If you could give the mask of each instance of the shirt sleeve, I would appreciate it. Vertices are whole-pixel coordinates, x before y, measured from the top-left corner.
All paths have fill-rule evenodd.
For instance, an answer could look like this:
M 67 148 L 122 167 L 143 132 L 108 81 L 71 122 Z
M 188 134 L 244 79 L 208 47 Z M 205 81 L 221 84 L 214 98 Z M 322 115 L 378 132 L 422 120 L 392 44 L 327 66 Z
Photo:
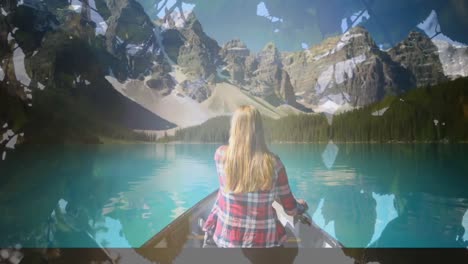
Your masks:
M 223 173 L 224 168 L 223 161 L 227 146 L 223 145 L 223 146 L 218 147 L 214 155 L 214 159 L 216 167 L 217 174 L 219 182 L 220 188 L 223 188 L 225 183 L 224 175 L 224 171 Z
M 215 162 L 217 162 L 221 161 L 222 157 L 224 154 L 227 147 L 226 145 L 221 145 L 223 146 L 218 147 L 215 152 L 214 157 Z
M 220 190 L 218 190 L 216 200 L 209 215 L 208 216 L 202 228 L 203 231 L 207 232 L 208 230 L 212 230 L 216 227 L 217 219 L 218 216 L 217 215 L 219 209 L 218 202 L 218 201 L 220 197 Z
M 278 176 L 276 185 L 277 191 L 277 196 L 279 199 L 285 211 L 295 211 L 296 208 L 297 210 L 297 204 L 296 200 L 291 191 L 287 174 L 284 166 L 280 160 L 278 158 L 279 165 Z
M 213 229 L 216 225 L 217 220 L 217 216 L 219 209 L 219 201 L 221 193 L 220 194 L 221 190 L 219 188 L 217 195 L 216 200 L 209 215 L 208 216 L 202 229 L 206 232 L 208 230 Z M 223 180 L 221 176 L 220 175 L 220 164 L 222 161 L 222 157 L 224 153 L 226 146 L 222 146 L 218 147 L 214 155 L 214 159 L 217 171 L 220 188 L 223 186 Z

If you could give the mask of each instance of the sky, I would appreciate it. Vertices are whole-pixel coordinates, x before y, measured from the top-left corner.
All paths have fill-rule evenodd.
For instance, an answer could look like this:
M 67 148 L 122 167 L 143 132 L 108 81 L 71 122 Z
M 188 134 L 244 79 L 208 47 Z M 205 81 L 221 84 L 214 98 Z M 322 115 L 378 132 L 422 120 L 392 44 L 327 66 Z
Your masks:
M 268 42 L 274 42 L 281 51 L 292 51 L 304 49 L 319 43 L 325 38 L 344 33 L 351 26 L 361 25 L 368 29 L 376 42 L 382 49 L 390 48 L 403 39 L 413 30 L 428 31 L 419 26 L 426 21 L 436 18 L 442 33 L 438 38 L 445 37 L 455 42 L 468 43 L 468 35 L 464 33 L 468 27 L 468 1 L 462 0 L 381 0 L 377 1 L 347 0 L 292 0 L 288 1 L 268 0 L 218 0 L 214 1 L 198 0 L 138 0 L 143 6 L 146 12 L 154 19 L 165 15 L 164 7 L 171 7 L 180 1 L 184 13 L 193 11 L 199 19 L 206 33 L 217 41 L 221 45 L 232 39 L 242 39 L 252 51 L 260 51 Z

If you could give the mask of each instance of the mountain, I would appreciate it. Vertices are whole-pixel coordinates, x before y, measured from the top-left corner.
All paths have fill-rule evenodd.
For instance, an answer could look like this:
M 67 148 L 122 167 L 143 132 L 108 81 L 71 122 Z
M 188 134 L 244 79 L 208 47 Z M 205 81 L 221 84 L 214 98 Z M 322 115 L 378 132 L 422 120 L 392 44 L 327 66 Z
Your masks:
M 283 55 L 283 62 L 285 70 L 290 74 L 292 83 L 299 98 L 307 105 L 323 106 L 330 105 L 342 106 L 346 105 L 357 106 L 363 106 L 381 99 L 388 94 L 398 94 L 416 85 L 411 77 L 411 72 L 392 60 L 388 54 L 380 50 L 364 28 L 356 27 L 341 36 L 330 38 L 320 45 L 304 51 Z M 329 113 L 335 110 L 332 106 Z
M 356 27 L 342 35 L 326 39 L 322 44 L 313 47 L 304 51 L 283 54 L 283 61 L 284 69 L 289 73 L 294 90 L 300 102 L 317 111 L 333 113 L 341 109 L 348 109 L 352 107 L 361 107 L 380 100 L 386 95 L 396 95 L 416 87 L 438 84 L 456 76 L 460 77 L 467 76 L 464 69 L 468 67 L 466 60 L 468 59 L 465 46 L 456 48 L 451 44 L 443 41 L 432 40 L 423 33 L 417 32 L 410 32 L 409 36 L 390 50 L 383 51 L 378 48 L 367 31 L 361 27 Z
M 257 54 L 251 54 L 248 48 L 239 40 L 234 40 L 225 44 L 221 52 L 222 58 L 226 65 L 225 68 L 228 72 L 230 81 L 242 87 L 247 90 L 253 95 L 264 99 L 268 101 L 272 104 L 278 106 L 285 102 L 293 106 L 296 101 L 288 73 L 283 70 L 283 66 L 281 60 L 281 54 L 273 43 L 269 43 L 262 51 Z
M 468 76 L 468 46 L 455 45 L 443 40 L 433 40 L 434 45 L 437 47 L 440 61 L 441 61 L 444 74 L 451 79 L 455 79 L 461 77 Z
M 14 136 L 23 135 L 17 141 L 26 141 L 32 143 L 90 142 L 94 143 L 99 142 L 99 137 L 138 137 L 131 129 L 164 129 L 174 127 L 172 123 L 152 113 L 140 105 L 118 93 L 105 78 L 106 74 L 112 73 L 122 79 L 142 75 L 153 62 L 145 57 L 157 49 L 152 28 L 142 27 L 138 24 L 132 28 L 124 27 L 131 18 L 144 24 L 150 23 L 141 7 L 132 0 L 113 1 L 115 8 L 107 8 L 104 1 L 96 0 L 93 5 L 104 11 L 108 16 L 107 22 L 109 26 L 107 32 L 102 32 L 107 25 L 102 23 L 102 16 L 97 16 L 95 11 L 84 9 L 80 1 L 73 1 L 72 6 L 66 1 L 11 1 L 0 4 L 1 11 L 0 18 L 0 69 L 0 91 L 1 95 L 0 122 L 12 130 L 15 135 L 4 137 L 9 143 Z M 120 37 L 127 44 L 118 46 Z M 109 39 L 113 40 L 114 46 L 109 46 Z
M 220 55 L 224 62 L 225 63 L 224 70 L 228 76 L 227 77 L 233 84 L 238 85 L 244 85 L 247 80 L 251 78 L 251 73 L 253 72 L 253 68 L 257 66 L 253 56 L 250 56 L 251 52 L 243 42 L 238 39 L 237 39 L 226 42 L 220 51 Z
M 431 37 L 431 40 L 438 50 L 438 55 L 443 67 L 444 74 L 453 80 L 458 77 L 467 76 L 467 64 L 468 56 L 467 45 L 453 40 L 449 36 L 445 35 L 444 33 L 452 33 L 458 29 L 441 26 L 444 22 L 443 18 L 439 23 L 439 15 L 445 16 L 448 15 L 453 16 L 453 13 L 442 12 L 442 14 L 438 14 L 437 10 L 432 10 L 427 18 L 416 26 L 427 35 Z M 461 41 L 464 37 L 460 36 L 456 38 Z M 451 22 L 455 21 L 452 16 Z M 462 8 L 456 7 L 461 10 Z M 441 30 L 443 27 L 443 32 Z
M 168 74 L 174 87 L 161 92 L 151 86 L 158 80 L 150 80 L 150 75 L 140 78 L 129 78 L 122 80 L 110 74 L 104 76 L 117 91 L 159 116 L 174 123 L 180 128 L 197 125 L 211 118 L 222 115 L 229 115 L 239 106 L 243 104 L 253 104 L 264 114 L 273 118 L 277 118 L 302 111 L 294 105 L 295 99 L 292 86 L 286 73 L 282 68 L 279 51 L 272 45 L 261 53 L 251 56 L 247 48 L 242 46 L 240 41 L 235 41 L 228 43 L 221 48 L 216 41 L 207 36 L 204 32 L 194 13 L 176 15 L 169 13 L 162 19 L 155 22 L 155 31 L 158 32 L 157 37 L 161 45 L 161 55 L 166 66 L 164 74 Z M 241 67 L 237 70 L 231 67 Z M 241 71 L 238 74 L 232 71 Z
M 416 87 L 429 86 L 437 84 L 448 80 L 444 73 L 443 68 L 438 52 L 437 46 L 432 42 L 430 38 L 423 33 L 419 32 L 410 32 L 408 38 L 399 43 L 388 51 L 388 53 L 392 59 L 410 71 L 414 77 Z
M 419 86 L 428 86 L 466 75 L 468 56 L 466 46 L 429 38 L 423 33 L 413 32 L 403 41 L 388 51 L 380 50 L 365 28 L 356 27 L 339 36 L 328 38 L 319 45 L 296 52 L 281 52 L 274 43 L 269 43 L 261 51 L 254 53 L 239 39 L 229 41 L 221 45 L 205 33 L 201 24 L 194 13 L 189 11 L 166 10 L 166 16 L 156 21 L 151 20 L 136 0 L 88 0 L 85 5 L 80 1 L 34 0 L 0 2 L 0 125 L 4 123 L 2 145 L 17 142 L 99 142 L 99 137 L 142 138 L 132 130 L 164 130 L 198 125 L 214 117 L 228 115 L 241 104 L 253 104 L 266 116 L 276 119 L 306 112 L 324 112 L 330 115 L 371 104 L 389 95 L 397 95 Z
M 179 28 L 181 40 L 184 44 L 180 46 L 175 60 L 179 66 L 183 69 L 184 73 L 194 76 L 196 78 L 209 78 L 214 76 L 216 72 L 217 63 L 220 59 L 218 54 L 220 49 L 217 42 L 209 37 L 205 34 L 200 23 L 193 13 L 190 13 L 187 18 L 183 27 Z M 165 39 L 165 35 L 163 32 L 163 36 Z
M 267 138 L 275 142 L 326 142 L 331 139 L 335 142 L 465 142 L 468 138 L 468 77 L 464 77 L 438 84 L 434 86 L 410 90 L 398 96 L 387 96 L 381 101 L 356 109 L 335 115 L 332 124 L 328 123 L 324 114 L 307 114 L 291 115 L 277 119 L 264 118 Z M 182 129 L 177 131 L 174 137 L 167 139 L 188 142 L 227 142 L 229 134 L 229 117 L 220 117 L 211 119 L 200 125 Z

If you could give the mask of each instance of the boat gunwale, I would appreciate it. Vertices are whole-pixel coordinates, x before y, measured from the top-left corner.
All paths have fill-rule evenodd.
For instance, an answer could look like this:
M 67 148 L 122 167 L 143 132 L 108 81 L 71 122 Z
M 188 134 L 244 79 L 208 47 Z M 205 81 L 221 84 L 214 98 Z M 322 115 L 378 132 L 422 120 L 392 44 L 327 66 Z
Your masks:
M 140 249 L 152 248 L 160 242 L 172 232 L 183 222 L 189 220 L 195 211 L 199 209 L 203 206 L 209 201 L 215 198 L 220 188 L 218 188 L 205 197 L 179 216 L 172 221 L 142 245 L 141 244 Z M 311 226 L 308 226 L 308 228 L 312 228 L 319 232 L 323 238 L 323 240 L 332 246 L 337 246 L 337 248 L 345 248 L 345 246 L 339 241 L 333 237 L 315 223 L 310 215 L 306 213 L 304 213 L 311 221 Z

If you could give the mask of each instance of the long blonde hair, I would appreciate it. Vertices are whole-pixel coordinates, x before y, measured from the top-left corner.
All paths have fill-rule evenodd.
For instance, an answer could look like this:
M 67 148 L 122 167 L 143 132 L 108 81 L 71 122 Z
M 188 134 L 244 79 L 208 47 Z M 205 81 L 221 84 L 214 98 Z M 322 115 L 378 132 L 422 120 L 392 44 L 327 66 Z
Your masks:
M 261 116 L 258 110 L 252 106 L 244 105 L 236 110 L 232 117 L 231 121 L 229 143 L 225 155 L 224 164 L 226 179 L 225 189 L 234 193 L 243 193 L 268 190 L 272 188 L 273 177 L 274 173 L 274 167 L 276 160 L 274 154 L 269 151 L 265 142 L 263 126 Z

